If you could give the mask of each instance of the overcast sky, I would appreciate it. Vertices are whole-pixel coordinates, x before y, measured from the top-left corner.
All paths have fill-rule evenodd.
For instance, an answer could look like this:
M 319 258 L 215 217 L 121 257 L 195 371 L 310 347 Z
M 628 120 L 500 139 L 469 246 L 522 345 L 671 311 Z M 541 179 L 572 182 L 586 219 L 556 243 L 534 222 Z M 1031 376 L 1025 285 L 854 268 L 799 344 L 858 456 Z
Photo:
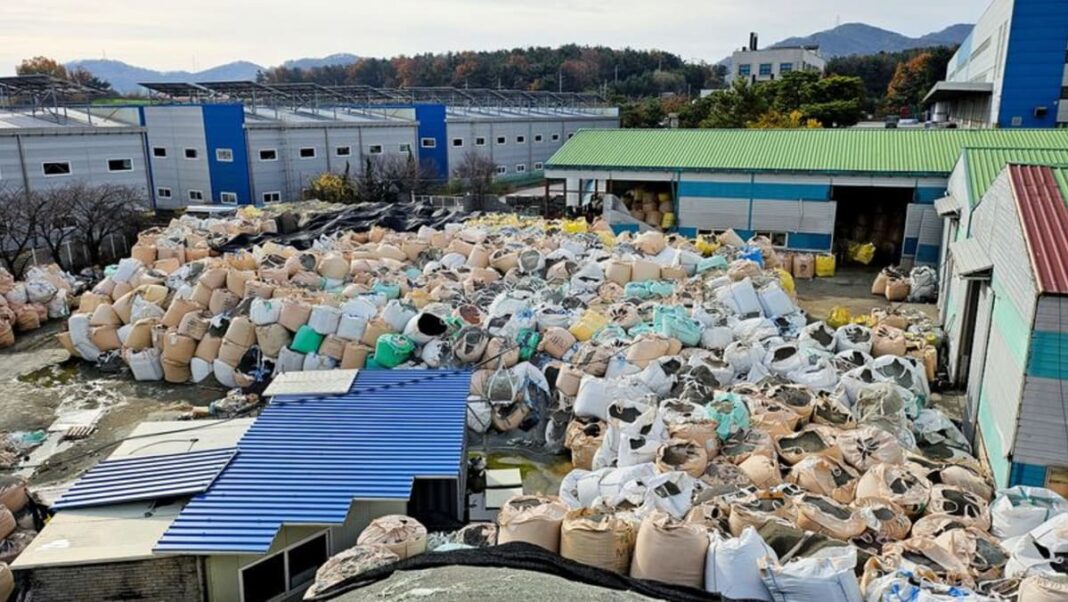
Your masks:
M 137 0 L 0 0 L 0 74 L 10 74 L 21 59 L 42 54 L 63 61 L 106 57 L 149 68 L 199 70 L 235 60 L 249 60 L 269 67 L 287 59 L 347 52 L 363 56 L 387 56 L 466 49 L 485 50 L 529 45 L 600 44 L 616 47 L 657 48 L 675 52 L 688 59 L 715 62 L 746 42 L 749 30 L 758 31 L 764 44 L 833 27 L 838 22 L 864 22 L 915 37 L 960 22 L 975 22 L 990 0 L 384 0 L 261 0 L 254 2 L 228 0 L 183 0 L 160 2 Z

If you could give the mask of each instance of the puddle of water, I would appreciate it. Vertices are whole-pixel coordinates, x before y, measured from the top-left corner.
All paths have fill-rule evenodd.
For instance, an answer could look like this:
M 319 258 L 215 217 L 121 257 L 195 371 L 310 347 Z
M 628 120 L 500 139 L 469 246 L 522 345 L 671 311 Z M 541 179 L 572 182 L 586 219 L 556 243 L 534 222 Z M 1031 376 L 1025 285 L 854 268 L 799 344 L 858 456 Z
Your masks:
M 537 494 L 554 495 L 558 493 L 560 484 L 564 477 L 574 468 L 567 456 L 553 457 L 546 459 L 533 459 L 519 454 L 507 452 L 490 452 L 486 457 L 487 469 L 496 469 L 519 468 L 522 477 L 524 493 L 530 495 Z

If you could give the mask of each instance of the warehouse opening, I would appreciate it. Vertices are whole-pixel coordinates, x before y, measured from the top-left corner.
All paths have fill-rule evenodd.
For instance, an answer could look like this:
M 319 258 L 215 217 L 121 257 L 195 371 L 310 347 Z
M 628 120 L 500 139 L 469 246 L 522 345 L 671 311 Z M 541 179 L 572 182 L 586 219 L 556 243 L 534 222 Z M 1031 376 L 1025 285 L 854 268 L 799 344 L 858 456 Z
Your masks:
M 676 225 L 674 199 L 674 188 L 671 181 L 613 181 L 608 182 L 607 188 L 609 192 L 617 196 L 624 202 L 632 217 L 657 228 L 669 228 Z
M 875 258 L 868 265 L 873 270 L 878 270 L 882 266 L 900 263 L 903 248 L 905 227 L 908 206 L 913 200 L 914 188 L 903 188 L 857 186 L 833 186 L 831 199 L 837 202 L 834 237 L 836 254 L 848 260 L 848 250 L 852 243 L 865 244 L 871 242 L 875 247 Z

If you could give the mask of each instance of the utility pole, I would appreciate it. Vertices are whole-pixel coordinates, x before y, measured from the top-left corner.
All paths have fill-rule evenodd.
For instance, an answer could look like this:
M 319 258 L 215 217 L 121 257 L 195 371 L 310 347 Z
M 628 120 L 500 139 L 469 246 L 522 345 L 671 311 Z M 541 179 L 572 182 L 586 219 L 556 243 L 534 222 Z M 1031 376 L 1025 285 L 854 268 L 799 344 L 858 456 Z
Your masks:
M 562 70 L 558 70 L 558 92 L 562 94 Z

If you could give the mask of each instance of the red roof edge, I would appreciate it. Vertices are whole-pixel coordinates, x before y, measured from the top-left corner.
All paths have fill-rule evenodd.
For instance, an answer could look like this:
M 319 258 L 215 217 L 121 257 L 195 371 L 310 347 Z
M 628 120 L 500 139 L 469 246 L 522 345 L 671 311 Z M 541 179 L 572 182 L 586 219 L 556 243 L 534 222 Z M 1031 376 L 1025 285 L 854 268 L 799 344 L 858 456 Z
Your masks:
M 1014 195 L 1018 208 L 1027 245 L 1040 293 L 1059 294 L 1068 294 L 1068 208 L 1050 167 L 1042 166 L 1010 165 L 1009 169 Z

